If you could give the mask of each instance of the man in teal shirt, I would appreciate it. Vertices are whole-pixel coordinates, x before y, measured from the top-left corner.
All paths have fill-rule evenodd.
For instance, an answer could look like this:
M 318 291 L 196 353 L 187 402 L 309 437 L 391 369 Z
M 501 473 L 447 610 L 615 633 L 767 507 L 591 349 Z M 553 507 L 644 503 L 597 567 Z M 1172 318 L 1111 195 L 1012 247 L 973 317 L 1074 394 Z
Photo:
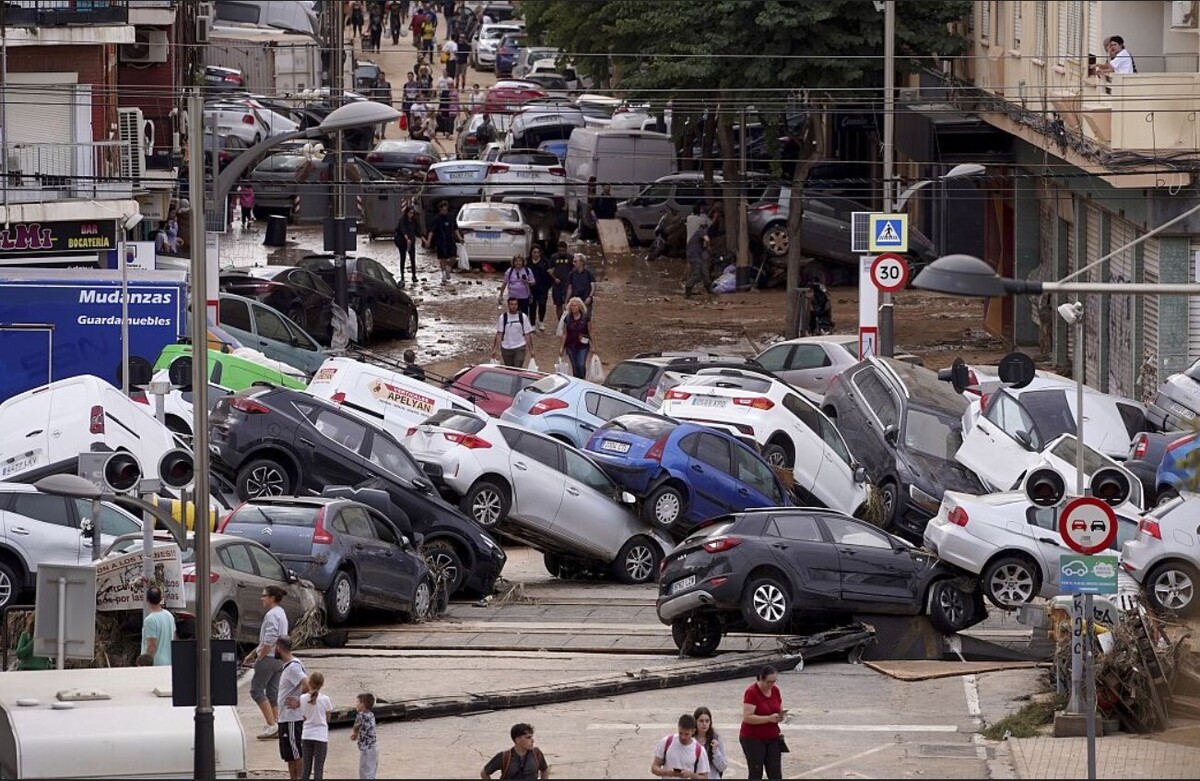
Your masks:
M 152 586 L 147 589 L 146 596 L 149 611 L 144 620 L 142 634 L 141 653 L 154 657 L 154 666 L 170 666 L 172 662 L 171 657 L 171 643 L 176 634 L 176 626 L 174 616 L 162 607 L 163 592 L 156 586 Z

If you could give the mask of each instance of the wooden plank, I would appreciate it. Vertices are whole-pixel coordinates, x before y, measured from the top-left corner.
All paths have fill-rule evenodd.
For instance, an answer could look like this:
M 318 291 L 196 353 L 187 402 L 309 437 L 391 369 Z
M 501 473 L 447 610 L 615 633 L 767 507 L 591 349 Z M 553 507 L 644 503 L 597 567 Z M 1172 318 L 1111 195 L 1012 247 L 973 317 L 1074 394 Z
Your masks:
M 605 256 L 630 254 L 630 248 L 623 224 L 619 219 L 603 219 L 596 222 L 601 246 Z
M 879 672 L 902 681 L 920 681 L 941 678 L 1008 670 L 1036 668 L 1046 666 L 1045 663 L 1016 661 L 1000 662 L 970 662 L 923 660 L 871 661 L 863 662 L 866 666 Z

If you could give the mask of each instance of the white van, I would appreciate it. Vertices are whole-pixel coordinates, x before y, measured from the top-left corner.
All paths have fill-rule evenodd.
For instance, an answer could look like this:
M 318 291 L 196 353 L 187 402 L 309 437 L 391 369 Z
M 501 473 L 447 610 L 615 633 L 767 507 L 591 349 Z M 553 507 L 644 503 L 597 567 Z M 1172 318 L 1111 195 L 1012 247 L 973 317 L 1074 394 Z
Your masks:
M 60 778 L 193 779 L 194 708 L 172 707 L 172 668 L 168 666 L 148 667 L 93 668 L 0 673 L 6 679 L 0 690 L 0 778 Z M 217 779 L 243 778 L 247 768 L 245 735 L 235 706 L 214 706 L 214 734 Z M 77 691 L 82 699 L 71 697 Z
M 144 477 L 157 476 L 163 456 L 182 445 L 168 428 L 156 420 L 150 407 L 138 403 L 104 380 L 90 375 L 81 375 L 51 383 L 15 396 L 0 404 L 0 481 L 31 482 L 46 475 L 64 472 L 75 474 L 78 454 L 99 449 L 128 451 L 136 457 Z
M 333 357 L 328 359 L 314 375 L 305 393 L 340 404 L 343 408 L 383 427 L 399 439 L 407 437 L 408 429 L 421 423 L 438 411 L 449 408 L 471 411 L 486 417 L 487 413 L 469 400 L 451 393 L 430 383 L 409 377 L 398 371 L 345 357 Z
M 586 197 L 586 183 L 590 177 L 595 176 L 599 185 L 609 182 L 614 197 L 621 200 L 634 196 L 646 185 L 677 170 L 676 154 L 670 135 L 640 130 L 585 127 L 575 129 L 570 136 L 565 161 L 567 177 L 573 188 L 573 197 L 568 200 L 571 220 L 576 220 L 583 210 Z

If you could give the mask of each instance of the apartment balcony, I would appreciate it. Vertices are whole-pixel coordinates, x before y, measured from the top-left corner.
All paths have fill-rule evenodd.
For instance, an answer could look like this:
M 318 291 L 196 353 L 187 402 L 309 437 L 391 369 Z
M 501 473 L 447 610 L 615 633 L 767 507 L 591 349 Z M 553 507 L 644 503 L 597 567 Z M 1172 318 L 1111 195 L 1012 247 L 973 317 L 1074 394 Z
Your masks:
M 129 0 L 6 0 L 0 0 L 0 10 L 5 26 L 22 28 L 35 28 L 92 25 L 123 25 L 129 23 Z
M 1113 153 L 1128 152 L 1157 157 L 1172 156 L 1200 157 L 1200 126 L 1196 112 L 1197 102 L 1200 98 L 1200 72 L 1155 72 L 1101 77 L 1082 91 L 1076 103 L 1083 135 Z M 1069 108 L 1068 101 L 1051 101 L 1065 109 Z
M 27 204 L 74 200 L 130 199 L 134 191 L 134 181 L 130 175 L 131 166 L 130 143 L 122 141 L 100 141 L 89 143 L 20 143 L 8 145 L 5 156 L 0 157 L 0 205 Z

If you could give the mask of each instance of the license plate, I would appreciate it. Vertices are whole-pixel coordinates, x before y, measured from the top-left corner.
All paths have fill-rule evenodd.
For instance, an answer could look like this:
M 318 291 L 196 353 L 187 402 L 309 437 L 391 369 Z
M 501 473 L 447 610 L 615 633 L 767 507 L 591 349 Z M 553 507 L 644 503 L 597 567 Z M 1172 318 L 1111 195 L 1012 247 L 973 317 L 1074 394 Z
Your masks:
M 694 406 L 717 407 L 725 407 L 728 400 L 723 397 L 702 396 L 696 396 L 692 398 Z
M 533 179 L 538 178 L 539 175 L 538 172 L 530 171 L 517 171 L 517 177 L 525 179 Z
M 30 468 L 36 465 L 40 460 L 39 454 L 33 454 L 4 464 L 0 469 L 0 477 L 12 475 Z
M 475 177 L 475 173 L 472 171 L 468 171 L 464 172 L 449 172 L 448 178 L 453 181 L 471 180 Z
M 694 586 L 696 582 L 696 576 L 693 575 L 677 581 L 671 585 L 671 593 L 674 594 Z
M 603 440 L 600 446 L 601 450 L 619 453 L 627 453 L 630 449 L 630 444 L 624 442 L 609 440 Z
M 1171 407 L 1174 413 L 1182 418 L 1189 419 L 1195 416 L 1195 412 L 1180 404 L 1172 402 Z
M 492 240 L 501 238 L 501 233 L 497 231 L 474 231 L 475 238 Z

